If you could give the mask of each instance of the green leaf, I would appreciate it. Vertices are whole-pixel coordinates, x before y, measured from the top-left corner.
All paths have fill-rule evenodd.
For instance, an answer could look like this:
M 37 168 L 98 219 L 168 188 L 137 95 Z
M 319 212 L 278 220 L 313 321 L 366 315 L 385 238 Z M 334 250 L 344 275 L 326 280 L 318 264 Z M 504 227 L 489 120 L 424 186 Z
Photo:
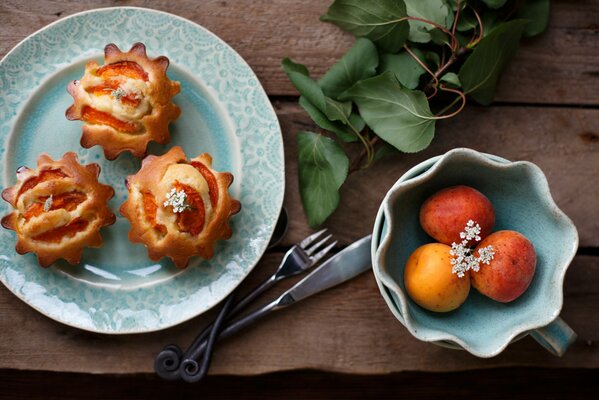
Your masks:
M 416 17 L 433 22 L 446 28 L 451 25 L 453 17 L 453 13 L 450 9 L 447 3 L 443 0 L 430 0 L 426 1 L 418 0 L 404 0 L 406 6 L 407 14 L 412 17 Z M 411 20 L 409 22 L 409 35 L 408 39 L 413 42 L 422 43 L 426 43 L 430 41 L 431 37 L 429 33 L 435 26 L 426 22 Z
M 363 0 L 335 0 L 325 15 L 321 16 L 321 20 L 333 23 L 357 37 L 366 37 L 373 41 L 376 45 L 389 52 L 395 52 L 401 48 L 407 39 L 409 31 L 409 26 L 406 20 L 401 19 L 407 17 L 405 4 L 401 1 L 393 0 L 379 0 L 371 2 L 365 7 Z
M 460 83 L 458 75 L 452 72 L 447 72 L 449 73 L 444 74 L 440 79 L 441 82 L 445 82 L 455 87 L 461 87 L 461 83 Z
M 351 102 L 340 102 L 325 96 L 319 85 L 313 80 L 309 76 L 307 68 L 301 64 L 297 64 L 287 58 L 283 60 L 282 65 L 289 78 L 304 99 L 304 108 L 317 124 L 322 127 L 327 124 L 323 121 L 325 117 L 332 122 L 339 121 L 346 125 L 349 123 L 348 118 L 351 113 L 352 106 Z M 344 140 L 349 140 L 348 135 L 340 134 L 344 136 Z M 339 134 L 336 128 L 334 132 Z
M 451 40 L 447 34 L 441 30 L 437 28 L 433 29 L 429 32 L 429 34 L 431 39 L 434 44 L 441 45 L 451 45 Z
M 426 52 L 425 53 L 425 58 L 427 62 L 427 65 L 432 65 L 438 68 L 440 65 L 440 58 L 439 54 L 433 51 L 428 51 Z
M 501 12 L 487 11 L 481 15 L 481 20 L 483 28 L 483 35 L 486 36 L 494 29 L 502 24 Z
M 332 121 L 340 121 L 344 124 L 348 124 L 348 118 L 351 113 L 352 106 L 352 102 L 340 102 L 325 96 L 326 108 L 324 111 L 326 116 Z
M 299 99 L 299 104 L 308 114 L 315 123 L 321 128 L 334 133 L 342 140 L 346 142 L 353 142 L 357 140 L 356 136 L 349 126 L 337 121 L 332 121 L 321 111 L 306 99 L 302 95 Z M 363 121 L 361 127 L 357 126 L 354 122 L 360 122 L 358 121 L 352 121 L 353 114 L 349 119 L 352 124 L 359 133 L 364 128 Z
M 507 0 L 482 0 L 489 8 L 494 9 L 498 9 L 504 6 Z
M 307 68 L 301 64 L 297 64 L 288 58 L 285 58 L 282 62 L 282 66 L 287 75 L 300 94 L 306 98 L 311 103 L 324 112 L 327 107 L 326 100 L 322 90 L 314 80 L 310 78 Z
M 528 19 L 530 21 L 524 30 L 524 36 L 531 37 L 538 35 L 544 31 L 548 25 L 550 10 L 550 0 L 527 0 L 521 7 L 516 14 L 516 18 Z
M 352 113 L 350 116 L 349 121 L 352 126 L 356 129 L 356 131 L 360 132 L 364 129 L 365 125 L 365 122 L 358 113 Z
M 376 68 L 378 65 L 378 54 L 375 45 L 369 40 L 365 38 L 358 38 L 350 50 L 335 64 L 330 69 L 318 82 L 325 95 L 334 98 L 360 80 L 368 78 L 376 74 Z
M 381 147 L 380 148 L 376 150 L 374 157 L 374 162 L 378 161 L 389 156 L 393 156 L 398 154 L 399 153 L 397 149 L 393 146 L 387 142 L 383 142 Z
M 392 72 L 388 71 L 380 75 L 357 83 L 350 89 L 340 96 L 341 99 L 352 99 L 357 105 L 361 115 L 371 129 L 384 140 L 404 152 L 416 152 L 428 147 L 434 135 L 435 118 L 431 112 L 426 97 L 423 92 L 410 90 L 402 87 L 396 79 Z
M 464 32 L 474 29 L 478 26 L 478 22 L 476 18 L 473 13 L 468 9 L 464 9 L 466 10 L 461 11 L 459 17 L 458 22 L 456 27 L 457 31 Z
M 527 23 L 527 20 L 514 20 L 499 26 L 481 40 L 461 67 L 459 73 L 459 79 L 466 94 L 470 94 L 472 98 L 482 105 L 487 105 L 491 103 L 494 97 L 497 83 L 502 72 L 515 54 L 519 46 L 519 42 L 523 31 Z
M 308 224 L 312 227 L 322 224 L 336 208 L 339 202 L 339 189 L 347 177 L 349 165 L 349 160 L 340 146 L 333 140 L 322 135 L 310 132 L 298 132 L 297 138 L 299 165 L 299 188 L 302 201 L 308 220 Z
M 425 73 L 425 69 L 406 51 L 403 51 L 398 54 L 385 54 L 381 55 L 380 70 L 382 72 L 389 71 L 393 72 L 401 84 L 409 89 L 414 89 L 418 86 L 421 75 Z M 425 61 L 425 56 L 419 49 L 413 49 L 413 51 L 421 61 Z

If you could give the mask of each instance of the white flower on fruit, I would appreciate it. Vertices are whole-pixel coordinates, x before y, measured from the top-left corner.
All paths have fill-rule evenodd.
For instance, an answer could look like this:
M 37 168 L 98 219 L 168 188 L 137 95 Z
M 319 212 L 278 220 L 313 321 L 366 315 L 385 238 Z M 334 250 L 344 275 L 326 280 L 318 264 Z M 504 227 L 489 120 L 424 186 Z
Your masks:
M 166 200 L 163 204 L 164 207 L 172 206 L 174 213 L 181 213 L 186 210 L 192 207 L 186 202 L 187 198 L 187 194 L 182 190 L 178 191 L 173 187 L 170 192 L 166 196 Z
M 460 238 L 463 239 L 459 244 L 454 242 L 452 243 L 450 253 L 453 258 L 449 261 L 452 265 L 452 273 L 457 274 L 459 278 L 464 277 L 465 273 L 471 270 L 478 273 L 481 264 L 489 264 L 494 257 L 494 251 L 491 245 L 485 247 L 478 250 L 478 257 L 474 256 L 472 249 L 468 247 L 468 243 L 473 240 L 477 242 L 481 241 L 480 233 L 481 229 L 479 224 L 472 220 L 469 220 L 464 229 L 460 234 Z

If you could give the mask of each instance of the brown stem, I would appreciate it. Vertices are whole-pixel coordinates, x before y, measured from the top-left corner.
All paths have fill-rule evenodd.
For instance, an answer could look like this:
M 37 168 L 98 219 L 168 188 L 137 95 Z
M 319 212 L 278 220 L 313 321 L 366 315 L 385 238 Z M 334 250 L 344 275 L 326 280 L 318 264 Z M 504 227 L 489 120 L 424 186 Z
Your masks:
M 359 155 L 353 159 L 348 170 L 348 175 L 361 169 L 369 167 L 371 165 L 372 161 L 371 161 L 364 165 L 362 165 L 363 161 L 367 154 L 366 148 L 363 148 Z M 379 136 L 375 135 L 369 142 L 371 147 L 373 147 L 380 140 Z
M 451 103 L 440 112 L 437 114 L 435 119 L 447 119 L 453 117 L 461 112 L 465 106 L 467 101 L 466 96 L 462 91 L 454 89 L 449 88 L 443 85 L 440 85 L 440 89 L 443 91 L 447 91 L 455 93 L 459 96 Z M 446 115 L 441 115 L 446 111 L 452 107 L 459 100 L 461 100 L 461 104 L 459 108 L 455 111 L 451 113 Z
M 425 63 L 423 63 L 411 49 L 406 45 L 403 45 L 404 48 L 420 66 L 428 72 L 431 76 L 435 82 L 435 85 L 433 86 L 434 90 L 432 94 L 428 95 L 427 98 L 429 100 L 434 97 L 437 93 L 437 89 L 436 87 L 438 83 L 438 79 L 435 77 L 435 73 L 432 72 Z
M 475 7 L 471 7 L 472 10 L 478 23 L 479 29 L 479 35 L 477 39 L 468 43 L 469 47 L 474 45 L 480 41 L 483 37 L 484 36 L 484 32 L 482 20 L 480 16 L 474 8 Z
M 437 86 L 438 81 L 442 74 L 454 63 L 455 63 L 460 55 L 464 54 L 463 49 L 459 49 L 456 53 L 452 54 L 448 61 L 439 68 L 433 75 L 433 79 L 425 86 L 424 90 L 425 92 L 432 88 Z M 432 96 L 436 95 L 436 89 Z
M 460 0 L 457 0 L 457 4 L 456 5 L 457 7 L 453 25 L 452 30 L 452 34 L 455 35 L 456 27 L 457 29 L 457 24 L 459 19 L 460 11 Z
M 404 44 L 404 48 L 420 66 L 424 69 L 433 77 L 434 77 L 434 73 L 429 69 L 427 65 L 420 60 L 417 56 L 408 46 Z
M 457 55 L 453 54 L 452 55 L 447 62 L 443 65 L 435 72 L 434 77 L 437 81 L 441 75 L 458 59 Z

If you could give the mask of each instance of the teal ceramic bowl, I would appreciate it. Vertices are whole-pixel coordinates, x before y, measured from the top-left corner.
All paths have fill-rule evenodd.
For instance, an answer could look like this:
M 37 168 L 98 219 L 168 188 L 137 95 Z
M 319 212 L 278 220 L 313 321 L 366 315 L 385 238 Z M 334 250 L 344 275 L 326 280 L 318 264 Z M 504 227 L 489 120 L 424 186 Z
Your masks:
M 529 334 L 555 354 L 561 355 L 577 335 L 559 318 L 563 300 L 563 282 L 566 271 L 578 248 L 578 235 L 574 224 L 553 202 L 545 175 L 537 166 L 529 162 L 513 162 L 469 149 L 455 149 L 441 156 L 430 159 L 414 167 L 398 180 L 385 197 L 379 210 L 374 227 L 372 251 L 374 273 L 382 295 L 394 315 L 416 338 L 448 347 L 466 350 L 479 357 L 491 357 L 497 355 L 511 342 Z M 405 261 L 418 246 L 435 241 L 421 229 L 419 222 L 419 208 L 426 198 L 441 189 L 458 184 L 471 186 L 485 194 L 492 202 L 496 211 L 496 222 L 494 230 L 510 229 L 523 233 L 533 244 L 537 253 L 537 268 L 531 285 L 521 297 L 510 303 L 500 303 L 483 296 L 473 289 L 465 303 L 457 310 L 447 313 L 430 312 L 417 305 L 406 295 L 403 277 Z

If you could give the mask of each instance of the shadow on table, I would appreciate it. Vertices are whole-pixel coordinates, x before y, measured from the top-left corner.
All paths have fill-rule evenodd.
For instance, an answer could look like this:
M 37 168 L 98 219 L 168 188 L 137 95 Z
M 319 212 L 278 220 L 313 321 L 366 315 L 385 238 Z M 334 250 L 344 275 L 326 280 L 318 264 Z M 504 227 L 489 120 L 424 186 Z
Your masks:
M 288 400 L 297 399 L 380 399 L 401 398 L 417 399 L 454 397 L 462 400 L 471 399 L 585 399 L 593 398 L 599 388 L 599 370 L 587 369 L 502 368 L 445 373 L 407 372 L 384 375 L 351 375 L 305 370 L 275 373 L 250 377 L 240 376 L 209 376 L 199 384 L 188 384 L 181 382 L 166 382 L 151 374 L 131 375 L 99 375 L 34 371 L 0 370 L 0 399 L 42 399 L 46 400 L 91 399 L 115 399 L 144 400 L 174 398 L 230 399 L 262 399 L 279 398 Z

